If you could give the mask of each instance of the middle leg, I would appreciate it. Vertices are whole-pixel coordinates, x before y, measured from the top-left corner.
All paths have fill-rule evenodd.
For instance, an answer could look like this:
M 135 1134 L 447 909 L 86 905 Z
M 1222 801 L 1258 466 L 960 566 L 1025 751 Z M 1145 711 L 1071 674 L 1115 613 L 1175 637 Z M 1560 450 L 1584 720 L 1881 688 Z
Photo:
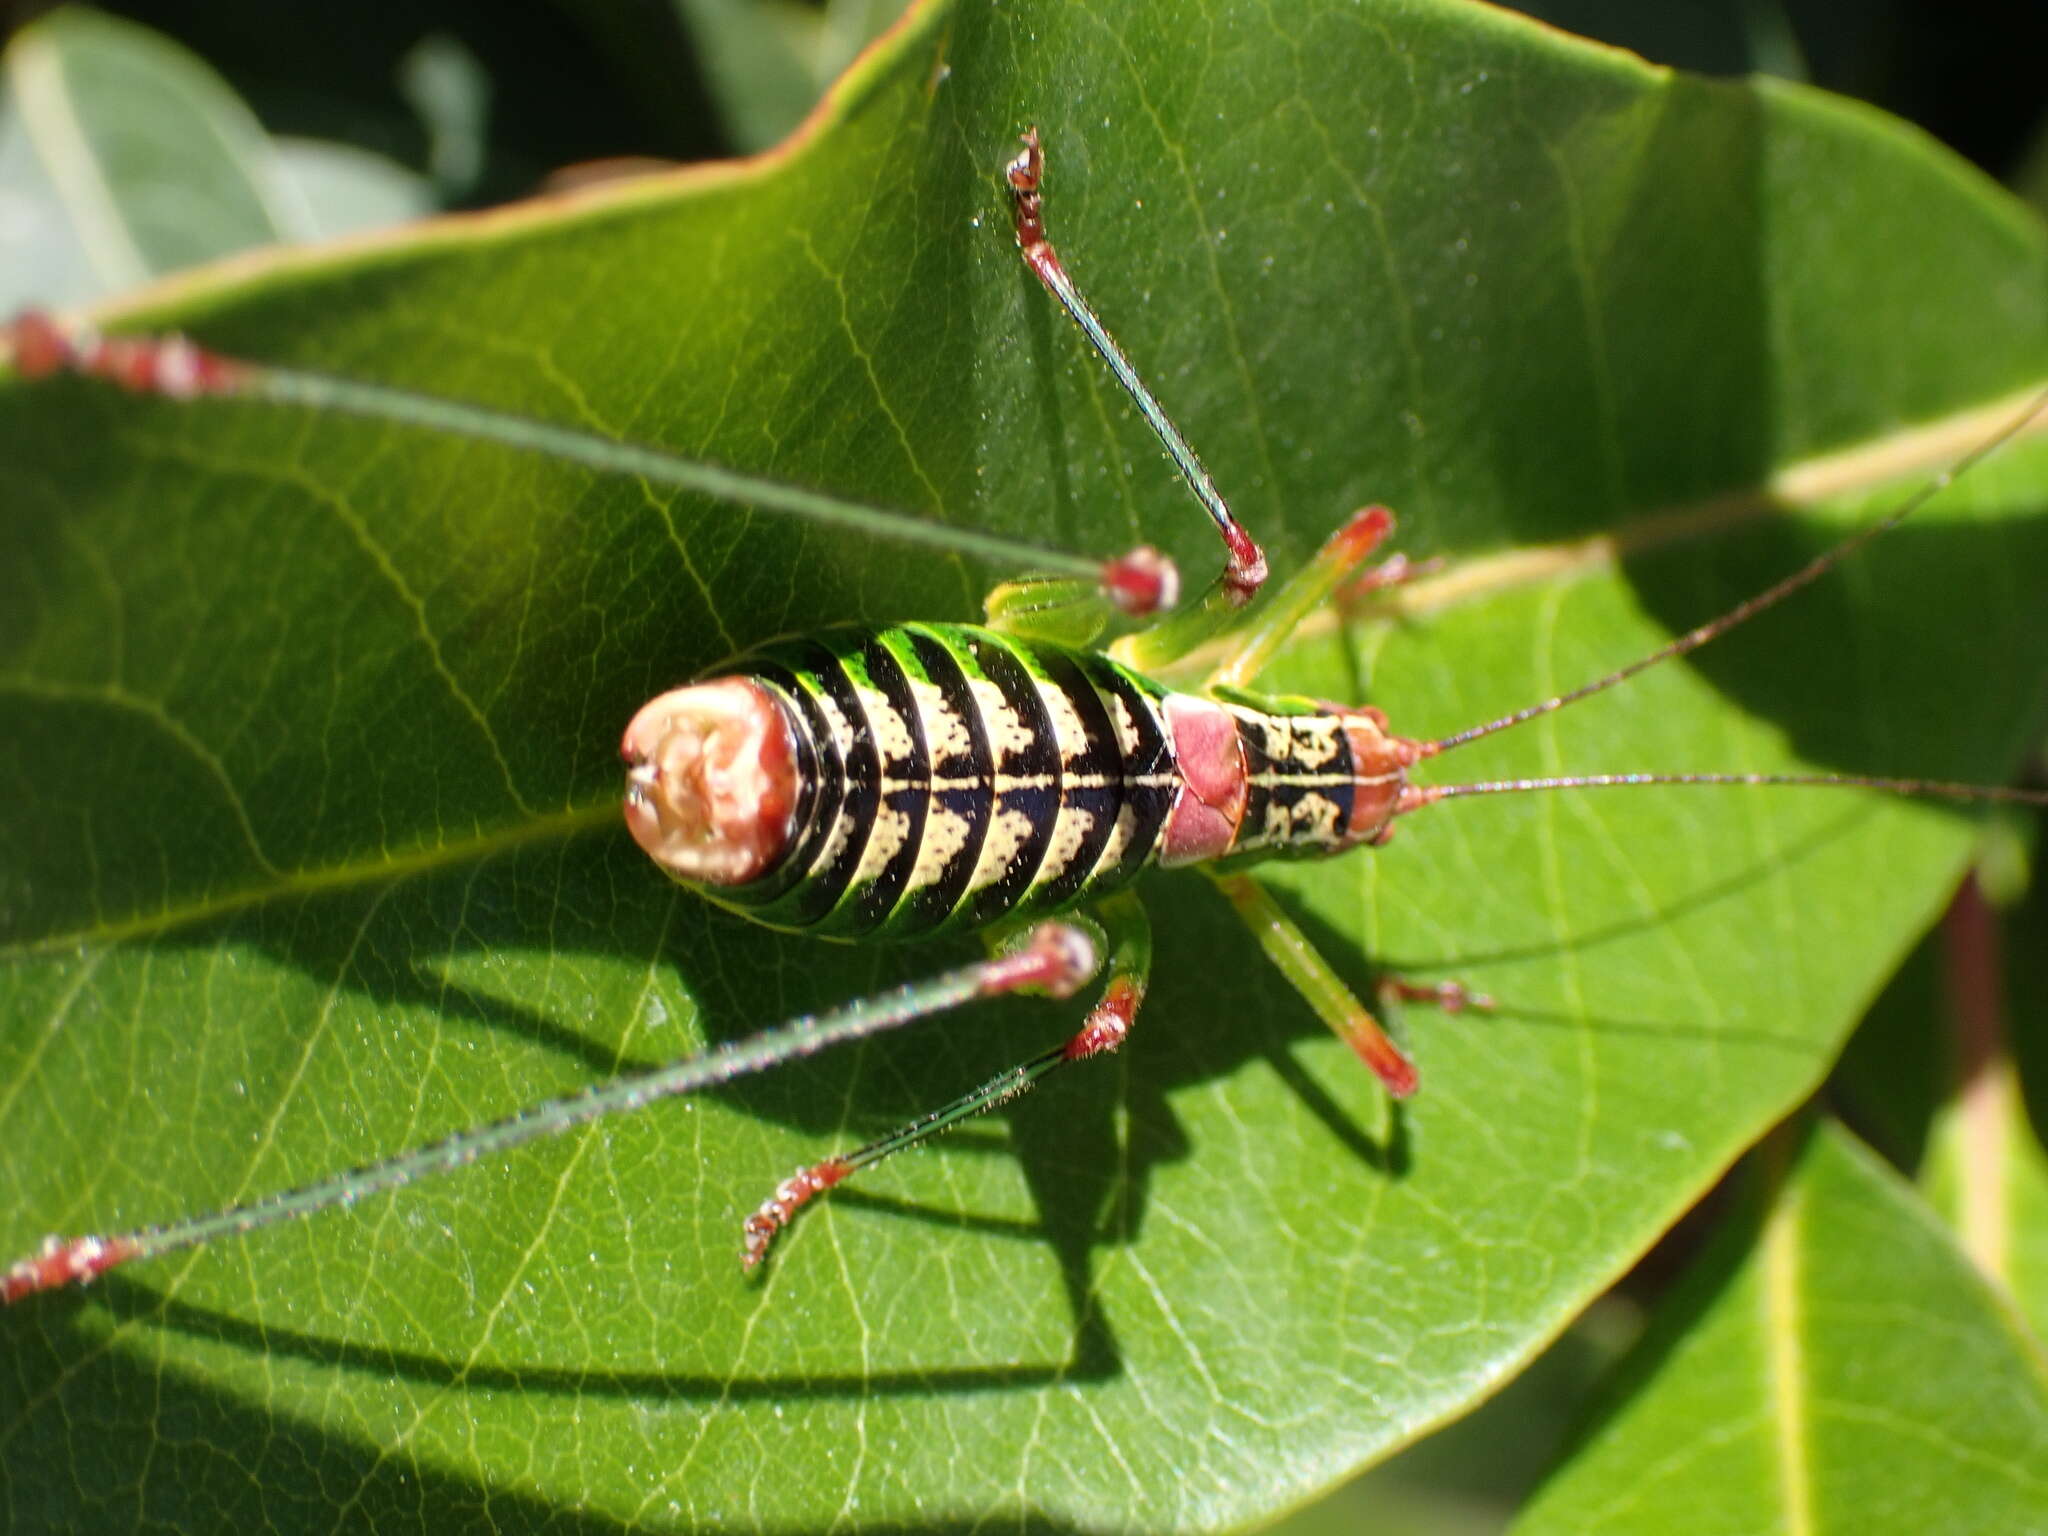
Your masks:
M 975 1089 L 857 1149 L 800 1169 L 782 1182 L 745 1223 L 743 1263 L 749 1271 L 761 1264 L 774 1240 L 806 1203 L 856 1173 L 965 1121 L 1017 1099 L 1059 1068 L 1116 1050 L 1126 1037 L 1145 994 L 1151 966 L 1151 934 L 1145 911 L 1135 895 L 1125 892 L 1101 900 L 1083 925 L 1091 928 L 1104 959 L 1105 989 L 1077 1032 L 1064 1042 L 1006 1070 Z

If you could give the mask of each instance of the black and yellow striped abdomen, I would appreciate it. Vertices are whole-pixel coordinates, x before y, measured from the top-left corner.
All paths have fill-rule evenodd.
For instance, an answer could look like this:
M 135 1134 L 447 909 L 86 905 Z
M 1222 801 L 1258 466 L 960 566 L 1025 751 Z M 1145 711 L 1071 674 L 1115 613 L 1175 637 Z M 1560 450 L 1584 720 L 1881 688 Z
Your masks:
M 912 937 L 1061 909 L 1125 884 L 1153 859 L 1180 784 L 1160 709 L 1166 690 L 1105 656 L 1069 650 L 965 625 L 907 624 L 880 628 L 845 628 L 772 644 L 740 661 L 739 670 L 773 688 L 788 709 L 797 739 L 799 796 L 790 850 L 778 867 L 749 886 L 720 890 L 717 899 L 771 925 L 842 937 Z

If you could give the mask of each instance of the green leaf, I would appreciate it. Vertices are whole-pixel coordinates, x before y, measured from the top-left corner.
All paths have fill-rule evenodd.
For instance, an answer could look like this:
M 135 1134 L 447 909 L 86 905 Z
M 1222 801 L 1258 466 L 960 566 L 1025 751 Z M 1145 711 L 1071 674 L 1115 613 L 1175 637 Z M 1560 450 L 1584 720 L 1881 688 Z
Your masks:
M 738 1277 L 737 1223 L 790 1168 L 905 1119 L 1070 1030 L 1075 1009 L 1022 1000 L 615 1123 L 354 1210 L 137 1269 L 0 1316 L 6 1514 L 23 1524 L 612 1525 L 790 1530 L 995 1522 L 1208 1529 L 1265 1518 L 1464 1410 L 1516 1371 L 1811 1087 L 1963 862 L 1969 816 L 1840 794 L 1678 791 L 1474 801 L 1431 811 L 1384 851 L 1274 874 L 1283 899 L 1349 977 L 1457 975 L 1502 1000 L 1496 1016 L 1407 1017 L 1424 1090 L 1399 1112 L 1272 976 L 1218 897 L 1192 875 L 1149 882 L 1160 970 L 1125 1052 L 839 1192 L 805 1217 L 759 1286 Z M 1409 732 L 1447 733 L 1619 665 L 1763 584 L 1992 430 L 2048 372 L 2048 242 L 2038 221 L 1908 129 L 1808 91 L 1675 77 L 1481 8 L 925 6 L 839 85 L 810 136 L 779 154 L 196 280 L 131 312 L 233 350 L 471 399 L 993 531 L 1106 554 L 1150 538 L 1205 573 L 1215 546 L 1127 406 L 1016 260 L 998 171 L 1027 122 L 1048 137 L 1053 238 L 1284 572 L 1368 498 L 1401 510 L 1405 545 L 1491 597 L 1305 635 L 1270 681 L 1296 692 L 1374 698 Z M 148 402 L 61 380 L 0 398 L 0 560 L 22 595 L 0 610 L 1 1251 L 253 1197 L 960 959 L 975 945 L 845 949 L 757 932 L 669 887 L 615 827 L 617 733 L 642 699 L 764 637 L 838 620 L 971 617 L 993 571 L 400 427 L 254 406 Z M 1684 665 L 1444 760 L 1440 778 L 1580 770 L 1813 767 L 1998 780 L 2011 769 L 2048 670 L 2048 451 L 2038 438 L 1999 455 L 1837 579 Z M 1614 566 L 1588 538 L 1644 543 L 1677 510 L 1683 535 Z
M 1528 1531 L 2033 1530 L 2048 1491 L 2048 1372 L 2010 1310 L 1954 1246 L 1946 1230 L 1894 1175 L 1845 1132 L 1824 1124 L 1811 1133 L 1718 1246 L 1688 1275 L 1637 1353 L 1620 1367 L 1627 1386 L 1517 1526 Z

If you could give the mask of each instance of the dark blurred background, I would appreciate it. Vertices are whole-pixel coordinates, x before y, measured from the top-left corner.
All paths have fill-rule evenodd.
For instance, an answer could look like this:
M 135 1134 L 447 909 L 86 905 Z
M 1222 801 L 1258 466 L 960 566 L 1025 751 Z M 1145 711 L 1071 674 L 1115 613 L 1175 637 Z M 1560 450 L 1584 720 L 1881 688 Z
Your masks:
M 349 144 L 390 159 L 428 178 L 442 207 L 478 206 L 527 194 L 563 168 L 595 160 L 698 160 L 767 147 L 797 123 L 830 78 L 901 9 L 900 0 L 368 0 L 342 5 L 252 0 L 114 0 L 101 6 L 174 36 L 221 72 L 272 133 Z M 1567 30 L 1626 46 L 1654 61 L 1721 75 L 1765 71 L 1862 98 L 1918 123 L 2007 183 L 2041 180 L 2048 4 L 2035 0 L 1544 0 L 1518 7 Z M 50 0 L 10 0 L 0 9 L 10 30 L 52 7 Z

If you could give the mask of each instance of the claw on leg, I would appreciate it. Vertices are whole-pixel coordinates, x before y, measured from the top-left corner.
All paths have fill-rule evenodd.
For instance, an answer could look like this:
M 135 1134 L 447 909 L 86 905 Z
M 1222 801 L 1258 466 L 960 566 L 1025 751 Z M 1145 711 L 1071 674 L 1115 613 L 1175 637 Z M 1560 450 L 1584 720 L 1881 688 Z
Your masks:
M 1127 977 L 1117 977 L 1111 981 L 1102 999 L 1091 1012 L 1081 1028 L 1063 1047 L 1063 1059 L 1068 1062 L 1078 1061 L 1117 1050 L 1127 1038 L 1143 995 L 1143 987 Z
M 1440 574 L 1449 565 L 1447 559 L 1440 555 L 1417 561 L 1403 554 L 1397 554 L 1358 573 L 1356 577 L 1340 586 L 1332 599 L 1340 608 L 1347 609 L 1363 603 L 1375 594 Z
M 1473 991 L 1460 981 L 1448 980 L 1426 984 L 1411 983 L 1399 977 L 1385 976 L 1379 980 L 1378 989 L 1382 997 L 1434 1006 L 1447 1013 L 1456 1014 L 1466 1010 L 1491 1011 L 1497 1006 L 1491 995 Z
M 777 1186 L 774 1192 L 743 1224 L 743 1269 L 751 1273 L 763 1261 L 776 1235 L 793 1220 L 798 1210 L 813 1197 L 834 1187 L 853 1171 L 851 1164 L 843 1158 L 833 1157 L 796 1172 Z

